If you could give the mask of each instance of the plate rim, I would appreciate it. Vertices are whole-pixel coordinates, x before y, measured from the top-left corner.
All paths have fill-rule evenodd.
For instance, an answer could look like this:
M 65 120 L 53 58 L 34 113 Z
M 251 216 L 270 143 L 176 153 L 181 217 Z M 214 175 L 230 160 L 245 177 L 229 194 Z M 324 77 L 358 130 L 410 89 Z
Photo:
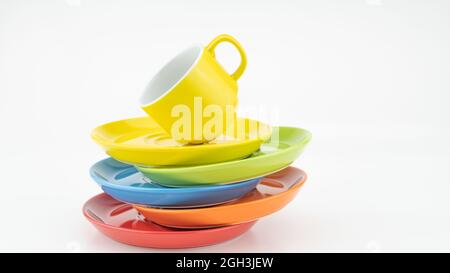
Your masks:
M 93 174 L 95 165 L 107 160 L 112 159 L 117 160 L 111 157 L 107 157 L 95 163 L 90 167 L 89 172 L 90 175 L 93 180 L 102 187 L 103 186 L 114 189 L 127 191 L 128 192 L 161 192 L 174 193 L 174 191 L 179 193 L 186 192 L 208 192 L 216 190 L 224 190 L 237 187 L 236 183 L 242 185 L 244 188 L 247 184 L 258 183 L 263 179 L 263 176 L 259 176 L 254 178 L 229 183 L 225 184 L 220 184 L 202 185 L 190 187 L 164 187 L 164 185 L 160 188 L 141 188 L 123 185 L 119 185 L 109 182 L 98 176 Z M 137 169 L 134 165 L 126 164 L 128 165 Z
M 100 193 L 88 199 L 84 204 L 82 208 L 82 212 L 85 218 L 95 226 L 101 226 L 105 228 L 122 231 L 130 233 L 153 234 L 194 234 L 199 233 L 201 234 L 226 230 L 232 229 L 236 229 L 248 225 L 250 229 L 258 220 L 258 219 L 237 224 L 205 229 L 181 229 L 174 231 L 154 231 L 136 230 L 128 228 L 114 226 L 100 221 L 95 219 L 87 213 L 87 204 L 100 196 L 105 195 L 112 199 L 125 205 L 130 205 L 131 209 L 135 210 L 139 213 L 134 207 L 133 205 L 125 203 L 121 201 L 116 200 L 110 196 L 105 193 Z M 152 223 L 158 225 L 160 224 L 154 222 Z M 170 227 L 165 227 L 174 229 L 176 228 Z
M 268 202 L 268 200 L 277 199 L 283 196 L 288 194 L 292 191 L 295 191 L 301 188 L 305 183 L 308 177 L 306 173 L 302 169 L 291 166 L 289 166 L 286 168 L 292 168 L 298 170 L 302 173 L 302 177 L 296 181 L 296 183 L 286 190 L 280 193 L 263 198 L 243 203 L 239 203 L 229 204 L 226 203 L 218 206 L 207 207 L 186 209 L 166 209 L 158 208 L 144 207 L 139 205 L 133 204 L 133 207 L 136 207 L 140 208 L 136 210 L 151 211 L 164 210 L 168 214 L 175 214 L 180 212 L 180 210 L 192 212 L 194 210 L 198 211 L 203 210 L 213 210 L 219 207 L 221 208 L 226 207 L 237 207 L 250 204 L 254 204 L 262 202 Z
M 249 162 L 259 160 L 261 160 L 261 158 L 274 157 L 284 153 L 287 153 L 300 147 L 307 145 L 311 141 L 312 137 L 312 133 L 305 129 L 296 127 L 282 126 L 272 126 L 272 131 L 277 128 L 284 128 L 297 130 L 306 132 L 305 140 L 294 144 L 285 149 L 279 151 L 278 153 L 276 152 L 255 157 L 251 157 L 223 162 L 207 164 L 203 165 L 181 166 L 164 167 L 154 166 L 146 166 L 136 165 L 136 168 L 140 171 L 148 169 L 155 170 L 155 173 L 166 173 L 175 171 L 175 169 L 180 172 L 182 172 L 185 170 L 208 169 L 213 169 L 217 167 L 230 166 L 230 165 L 241 164 L 240 162 L 245 161 Z M 164 172 L 160 172 L 161 169 Z
M 121 143 L 117 143 L 113 141 L 109 141 L 106 139 L 99 136 L 98 131 L 100 131 L 102 127 L 116 123 L 122 123 L 127 121 L 136 120 L 150 120 L 154 122 L 149 116 L 142 116 L 138 117 L 133 117 L 105 123 L 96 127 L 92 130 L 90 135 L 93 140 L 98 144 L 105 147 L 130 151 L 131 150 L 143 151 L 160 150 L 186 150 L 186 151 L 195 149 L 198 150 L 199 145 L 182 146 L 178 146 L 136 145 L 128 145 Z M 268 129 L 268 133 L 260 137 L 245 139 L 232 142 L 220 143 L 212 145 L 202 145 L 201 148 L 207 150 L 221 148 L 226 148 L 230 146 L 248 145 L 250 143 L 259 142 L 263 142 L 270 138 L 272 131 L 272 127 L 268 124 L 258 120 L 242 117 L 237 118 L 240 119 L 255 121 L 263 126 Z

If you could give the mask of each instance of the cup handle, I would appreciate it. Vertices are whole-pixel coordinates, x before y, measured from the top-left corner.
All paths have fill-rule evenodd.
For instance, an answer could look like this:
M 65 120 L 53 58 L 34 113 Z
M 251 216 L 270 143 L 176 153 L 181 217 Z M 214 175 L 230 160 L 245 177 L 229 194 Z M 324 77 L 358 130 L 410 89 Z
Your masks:
M 235 72 L 230 75 L 233 79 L 237 81 L 241 76 L 243 73 L 245 69 L 247 64 L 247 60 L 245 52 L 240 44 L 236 39 L 229 35 L 225 34 L 221 34 L 215 38 L 206 46 L 206 50 L 210 52 L 210 53 L 215 59 L 215 49 L 218 44 L 222 42 L 228 42 L 234 45 L 238 51 L 240 55 L 241 59 L 241 62 L 239 66 L 236 70 Z

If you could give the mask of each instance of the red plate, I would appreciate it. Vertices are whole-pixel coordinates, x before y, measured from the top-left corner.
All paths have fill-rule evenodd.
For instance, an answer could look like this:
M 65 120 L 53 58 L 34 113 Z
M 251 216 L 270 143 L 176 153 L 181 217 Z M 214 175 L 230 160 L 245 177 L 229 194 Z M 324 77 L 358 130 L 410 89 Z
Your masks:
M 98 230 L 114 240 L 127 244 L 141 247 L 162 248 L 185 248 L 205 246 L 220 243 L 234 238 L 242 234 L 251 228 L 256 221 L 235 225 L 217 228 L 190 230 L 183 230 L 161 226 L 145 220 L 131 205 L 120 202 L 103 193 L 96 196 L 87 201 L 82 209 L 85 216 Z

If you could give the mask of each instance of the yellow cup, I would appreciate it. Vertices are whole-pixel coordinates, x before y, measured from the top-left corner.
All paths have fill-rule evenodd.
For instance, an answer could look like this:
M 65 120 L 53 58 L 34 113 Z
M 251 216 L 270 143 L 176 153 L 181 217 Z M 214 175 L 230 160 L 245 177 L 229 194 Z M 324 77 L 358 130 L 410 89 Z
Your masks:
M 204 48 L 200 46 L 195 46 L 187 49 L 175 57 L 168 63 L 155 75 L 146 88 L 141 98 L 141 107 L 160 126 L 177 141 L 192 143 L 201 143 L 209 141 L 224 133 L 229 122 L 236 119 L 234 109 L 237 105 L 237 81 L 245 70 L 247 62 L 246 55 L 239 42 L 229 35 L 223 34 L 215 38 Z M 235 46 L 241 56 L 241 63 L 234 73 L 228 74 L 216 60 L 214 51 L 217 45 L 222 42 L 229 42 Z

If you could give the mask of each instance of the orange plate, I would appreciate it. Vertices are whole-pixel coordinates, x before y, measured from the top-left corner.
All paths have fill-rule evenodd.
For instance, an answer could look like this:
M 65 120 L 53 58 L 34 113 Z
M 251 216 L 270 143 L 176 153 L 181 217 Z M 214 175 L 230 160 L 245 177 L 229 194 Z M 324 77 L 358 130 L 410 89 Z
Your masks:
M 307 176 L 305 172 L 294 167 L 289 167 L 264 178 L 257 187 L 257 188 L 240 199 L 221 205 L 203 208 L 189 209 L 165 209 L 134 206 L 143 216 L 161 225 L 178 228 L 205 228 L 237 224 L 255 220 L 273 213 L 281 209 L 294 198 L 305 181 Z

